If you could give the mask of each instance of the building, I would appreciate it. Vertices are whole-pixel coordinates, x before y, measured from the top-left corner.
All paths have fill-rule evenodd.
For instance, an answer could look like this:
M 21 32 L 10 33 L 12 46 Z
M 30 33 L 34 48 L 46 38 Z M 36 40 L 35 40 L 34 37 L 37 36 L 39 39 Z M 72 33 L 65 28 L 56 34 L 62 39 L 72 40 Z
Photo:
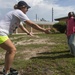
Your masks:
M 66 21 L 68 17 L 67 15 L 66 17 L 56 18 L 55 21 Z
M 37 24 L 43 28 L 48 28 L 52 27 L 52 26 L 54 23 L 55 22 L 43 21 L 32 21 Z M 38 33 L 41 32 L 37 30 L 35 29 L 34 29 L 28 25 L 24 24 L 25 27 L 29 32 L 34 33 Z M 16 33 L 24 33 L 19 27 L 16 31 Z

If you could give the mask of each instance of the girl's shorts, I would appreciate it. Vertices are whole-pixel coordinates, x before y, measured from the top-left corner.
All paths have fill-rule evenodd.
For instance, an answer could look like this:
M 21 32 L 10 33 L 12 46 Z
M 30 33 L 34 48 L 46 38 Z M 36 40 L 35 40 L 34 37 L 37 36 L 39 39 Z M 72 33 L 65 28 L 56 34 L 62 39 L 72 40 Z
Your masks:
M 0 36 L 0 44 L 4 43 L 8 38 L 9 40 L 8 36 Z

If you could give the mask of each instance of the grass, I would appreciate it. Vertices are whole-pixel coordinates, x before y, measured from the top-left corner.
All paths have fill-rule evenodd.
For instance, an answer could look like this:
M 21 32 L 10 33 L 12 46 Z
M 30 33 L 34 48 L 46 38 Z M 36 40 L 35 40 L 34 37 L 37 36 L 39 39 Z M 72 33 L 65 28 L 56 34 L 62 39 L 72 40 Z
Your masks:
M 27 41 L 31 39 L 30 44 L 21 44 L 23 45 L 19 44 L 16 45 L 17 51 L 14 61 L 13 66 L 15 68 L 19 71 L 21 75 L 75 75 L 75 57 L 74 57 L 71 55 L 70 54 L 69 49 L 67 44 L 67 40 L 65 34 L 48 34 L 50 35 L 44 34 L 38 34 L 39 38 L 29 37 L 31 36 L 25 36 L 24 34 L 22 35 L 16 35 L 8 36 L 11 38 L 15 38 L 13 39 L 11 40 L 15 43 L 16 42 L 23 41 L 23 43 L 26 41 L 26 43 L 30 42 L 29 41 Z M 32 43 L 37 40 L 40 40 L 36 42 L 39 42 L 41 40 L 43 39 L 47 39 L 48 40 L 45 40 L 45 44 L 43 40 L 42 43 Z M 24 58 L 28 57 L 31 56 L 30 59 L 27 60 Z M 1 63 L 5 62 L 2 59 L 0 59 L 1 60 L 2 60 L 0 63 L 2 65 Z M 34 52 L 36 52 L 36 56 L 33 55 Z M 0 49 L 1 53 L 5 51 L 1 50 Z M 49 44 L 50 42 L 53 43 L 55 44 Z M 14 37 L 18 37 L 19 38 L 14 39 L 16 38 Z

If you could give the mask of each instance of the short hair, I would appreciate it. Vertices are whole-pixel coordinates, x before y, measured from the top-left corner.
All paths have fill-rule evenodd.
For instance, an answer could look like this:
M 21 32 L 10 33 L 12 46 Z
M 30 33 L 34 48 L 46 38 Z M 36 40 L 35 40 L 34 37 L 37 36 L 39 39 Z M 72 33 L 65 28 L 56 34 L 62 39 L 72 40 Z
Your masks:
M 68 18 L 73 17 L 71 16 L 75 17 L 75 16 L 74 12 L 69 12 L 68 14 Z

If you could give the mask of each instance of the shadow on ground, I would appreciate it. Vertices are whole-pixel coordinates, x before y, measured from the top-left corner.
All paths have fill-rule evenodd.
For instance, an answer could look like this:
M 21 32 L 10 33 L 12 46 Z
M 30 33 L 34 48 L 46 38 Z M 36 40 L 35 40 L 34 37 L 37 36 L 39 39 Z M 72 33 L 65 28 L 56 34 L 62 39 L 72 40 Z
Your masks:
M 67 58 L 74 58 L 74 56 L 69 53 L 69 50 L 65 51 L 60 51 L 56 52 L 58 51 L 54 52 L 49 52 L 37 53 L 38 56 L 37 57 L 33 57 L 30 59 L 36 59 L 34 58 L 43 59 L 54 59 Z

